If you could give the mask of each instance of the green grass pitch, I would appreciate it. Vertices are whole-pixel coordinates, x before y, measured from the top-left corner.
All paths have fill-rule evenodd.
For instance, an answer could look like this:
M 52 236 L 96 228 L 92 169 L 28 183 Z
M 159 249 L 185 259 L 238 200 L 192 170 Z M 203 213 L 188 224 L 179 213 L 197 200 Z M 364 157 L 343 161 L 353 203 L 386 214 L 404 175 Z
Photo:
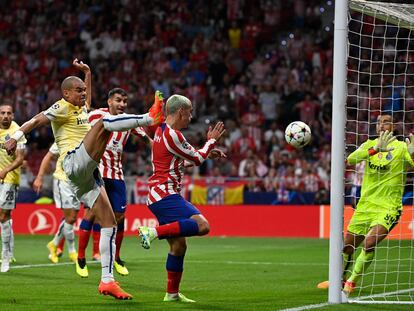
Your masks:
M 134 237 L 125 238 L 121 256 L 127 263 L 130 275 L 126 277 L 115 276 L 125 290 L 134 295 L 134 299 L 130 301 L 119 301 L 107 296 L 100 296 L 97 290 L 100 277 L 100 265 L 95 263 L 88 264 L 90 277 L 83 280 L 76 275 L 74 265 L 68 262 L 66 250 L 58 265 L 48 265 L 46 244 L 51 238 L 47 236 L 15 236 L 15 254 L 17 261 L 9 272 L 0 274 L 0 310 L 160 310 L 279 310 L 323 303 L 327 302 L 327 291 L 317 289 L 316 284 L 328 277 L 328 241 L 316 239 L 237 238 L 220 238 L 198 237 L 189 239 L 181 290 L 188 297 L 197 301 L 195 304 L 169 303 L 161 302 L 165 292 L 165 260 L 168 248 L 166 241 L 156 241 L 148 251 L 141 248 L 138 239 Z M 380 310 L 412 310 L 413 306 L 367 305 L 348 305 L 323 306 L 312 310 Z M 86 255 L 91 256 L 90 244 Z

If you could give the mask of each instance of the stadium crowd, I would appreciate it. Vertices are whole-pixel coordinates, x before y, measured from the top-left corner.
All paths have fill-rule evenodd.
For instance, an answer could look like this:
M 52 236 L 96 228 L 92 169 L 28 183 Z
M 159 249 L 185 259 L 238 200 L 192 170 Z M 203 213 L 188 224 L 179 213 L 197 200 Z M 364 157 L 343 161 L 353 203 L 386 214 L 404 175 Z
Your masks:
M 147 110 L 152 103 L 154 91 L 161 90 L 166 98 L 173 93 L 183 94 L 192 100 L 194 107 L 194 119 L 186 135 L 192 145 L 200 145 L 205 128 L 219 120 L 225 122 L 227 131 L 220 147 L 228 154 L 228 159 L 214 165 L 209 161 L 193 172 L 194 176 L 210 176 L 220 178 L 246 178 L 248 192 L 280 192 L 279 201 L 283 201 L 285 191 L 324 193 L 329 187 L 330 161 L 333 31 L 325 20 L 331 20 L 332 2 L 316 0 L 258 1 L 230 0 L 196 1 L 132 1 L 126 0 L 104 1 L 84 0 L 68 1 L 26 1 L 0 2 L 2 18 L 0 22 L 0 63 L 3 73 L 0 77 L 0 101 L 14 103 L 16 123 L 21 124 L 60 98 L 60 81 L 67 75 L 74 74 L 71 62 L 73 57 L 85 60 L 92 67 L 93 81 L 93 107 L 105 107 L 108 89 L 120 86 L 129 92 L 129 113 L 140 113 Z M 30 175 L 36 175 L 41 160 L 54 140 L 50 128 L 40 128 L 28 137 L 28 153 L 23 184 L 30 187 Z M 126 175 L 148 176 L 151 172 L 149 150 L 138 140 L 130 140 L 125 149 L 124 170 Z M 312 128 L 312 143 L 302 150 L 295 150 L 284 142 L 284 127 L 293 120 L 302 120 Z M 322 193 L 322 201 L 328 199 Z

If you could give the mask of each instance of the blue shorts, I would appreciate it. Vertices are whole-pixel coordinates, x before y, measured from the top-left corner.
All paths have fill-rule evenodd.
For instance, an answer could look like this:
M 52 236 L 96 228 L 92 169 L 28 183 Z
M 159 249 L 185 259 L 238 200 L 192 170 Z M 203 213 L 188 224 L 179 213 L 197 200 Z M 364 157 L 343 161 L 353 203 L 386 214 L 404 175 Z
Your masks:
M 151 211 L 156 217 L 160 225 L 166 224 L 181 220 L 190 218 L 191 216 L 201 214 L 201 212 L 193 205 L 187 201 L 177 194 L 173 194 L 163 198 L 163 199 L 148 206 Z
M 112 208 L 114 212 L 123 213 L 125 213 L 126 209 L 127 202 L 126 193 L 126 189 L 125 182 L 122 180 L 117 180 L 113 179 L 103 178 L 105 187 L 105 189 L 109 198 Z

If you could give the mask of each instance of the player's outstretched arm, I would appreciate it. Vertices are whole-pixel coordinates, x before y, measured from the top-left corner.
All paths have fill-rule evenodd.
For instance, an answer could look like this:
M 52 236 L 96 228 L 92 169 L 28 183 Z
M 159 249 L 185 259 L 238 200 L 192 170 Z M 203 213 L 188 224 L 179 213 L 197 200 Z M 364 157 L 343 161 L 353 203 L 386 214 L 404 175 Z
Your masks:
M 216 142 L 221 136 L 225 132 L 224 126 L 222 122 L 218 122 L 214 127 L 215 128 L 209 127 L 207 135 L 208 140 L 202 148 L 197 150 L 187 142 L 181 133 L 177 131 L 172 131 L 165 134 L 166 141 L 168 145 L 168 150 L 184 160 L 197 166 L 204 162 L 207 158 L 210 152 L 215 146 Z M 187 162 L 185 166 L 189 166 Z
M 91 85 L 92 81 L 91 71 L 89 66 L 76 58 L 73 61 L 73 66 L 84 73 L 85 77 L 84 81 L 86 86 L 86 91 L 87 95 L 86 100 L 86 107 L 88 111 L 91 109 L 91 105 L 92 87 Z
M 379 152 L 388 152 L 394 150 L 394 148 L 388 145 L 393 142 L 396 138 L 392 132 L 386 131 L 382 131 L 379 136 L 375 145 L 369 145 L 368 142 L 363 144 L 356 150 L 349 155 L 347 159 L 347 163 L 351 165 L 355 165 L 360 162 L 366 160 L 371 156 L 375 155 Z
M 17 145 L 17 141 L 18 141 L 25 135 L 29 133 L 34 129 L 39 127 L 50 123 L 49 119 L 42 113 L 44 112 L 41 112 L 35 116 L 31 119 L 23 124 L 11 137 L 5 144 L 4 148 L 7 152 L 9 155 L 15 153 Z
M 56 158 L 56 157 L 53 153 L 49 151 L 44 157 L 40 165 L 38 173 L 34 181 L 33 182 L 33 190 L 38 194 L 39 194 L 42 188 L 43 184 L 43 178 L 52 160 Z

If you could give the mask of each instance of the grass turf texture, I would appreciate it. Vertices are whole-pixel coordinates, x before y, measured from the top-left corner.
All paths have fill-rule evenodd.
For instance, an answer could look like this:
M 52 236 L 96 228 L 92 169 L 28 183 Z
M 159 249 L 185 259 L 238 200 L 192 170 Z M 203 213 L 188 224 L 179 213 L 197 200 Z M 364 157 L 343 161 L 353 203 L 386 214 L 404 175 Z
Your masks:
M 37 266 L 17 268 L 23 265 L 35 265 L 48 264 L 46 244 L 51 238 L 47 236 L 16 236 L 16 246 L 15 255 L 17 260 L 10 272 L 0 274 L 0 310 L 219 310 L 278 310 L 322 303 L 327 302 L 327 291 L 317 289 L 315 284 L 328 278 L 328 241 L 315 239 L 231 238 L 190 238 L 181 288 L 184 295 L 197 301 L 195 304 L 171 303 L 162 302 L 166 286 L 165 260 L 168 248 L 166 241 L 155 241 L 149 251 L 143 250 L 134 236 L 125 238 L 122 250 L 122 257 L 126 262 L 131 275 L 125 277 L 115 276 L 125 290 L 135 296 L 132 301 L 119 301 L 107 296 L 99 295 L 97 289 L 100 278 L 100 264 L 94 263 L 89 264 L 89 278 L 82 279 L 76 275 L 74 265 L 69 263 L 66 250 L 60 260 L 64 265 Z M 378 310 L 412 310 L 412 306 L 392 305 L 346 305 L 327 306 L 312 310 Z M 86 255 L 91 255 L 90 245 Z M 386 252 L 380 252 L 379 256 L 383 256 Z M 403 249 L 408 253 L 410 249 Z

